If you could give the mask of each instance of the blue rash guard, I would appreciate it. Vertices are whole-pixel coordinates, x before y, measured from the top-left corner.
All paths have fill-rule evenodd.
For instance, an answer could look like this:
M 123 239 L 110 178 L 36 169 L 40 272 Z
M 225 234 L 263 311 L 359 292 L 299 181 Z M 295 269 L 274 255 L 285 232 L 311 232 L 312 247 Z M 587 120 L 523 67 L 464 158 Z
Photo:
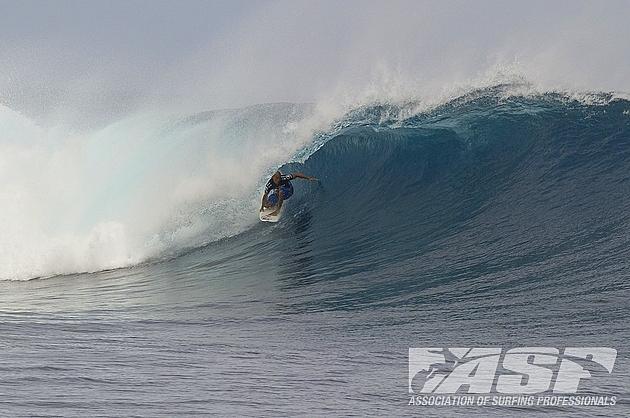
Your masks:
M 293 187 L 290 181 L 294 179 L 293 175 L 289 174 L 290 175 L 281 175 L 281 178 L 279 184 L 274 184 L 273 179 L 269 179 L 265 187 L 265 193 L 268 193 L 267 197 L 267 201 L 271 206 L 275 206 L 279 202 L 279 197 L 277 193 L 278 187 L 282 192 L 284 201 L 288 199 L 292 196 L 293 192 Z

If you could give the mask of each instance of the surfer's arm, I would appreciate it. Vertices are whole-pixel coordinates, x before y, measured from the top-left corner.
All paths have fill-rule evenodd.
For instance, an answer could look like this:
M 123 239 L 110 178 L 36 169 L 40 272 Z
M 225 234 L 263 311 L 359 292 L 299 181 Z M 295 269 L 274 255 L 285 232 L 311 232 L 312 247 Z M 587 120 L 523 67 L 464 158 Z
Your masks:
M 308 176 L 300 172 L 296 172 L 291 174 L 293 178 L 298 178 L 308 180 L 317 180 L 316 178 L 312 176 Z

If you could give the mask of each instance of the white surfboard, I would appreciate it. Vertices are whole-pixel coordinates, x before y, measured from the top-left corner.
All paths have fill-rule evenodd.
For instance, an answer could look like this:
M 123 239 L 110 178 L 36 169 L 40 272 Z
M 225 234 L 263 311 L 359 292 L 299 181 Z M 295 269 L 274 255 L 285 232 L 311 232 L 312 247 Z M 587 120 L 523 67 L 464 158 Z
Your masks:
M 284 210 L 284 205 L 283 205 L 278 213 L 274 215 L 270 215 L 277 210 L 276 209 L 275 207 L 269 208 L 265 208 L 261 211 L 259 213 L 259 217 L 260 221 L 267 222 L 272 222 L 274 223 L 279 221 L 281 217 Z

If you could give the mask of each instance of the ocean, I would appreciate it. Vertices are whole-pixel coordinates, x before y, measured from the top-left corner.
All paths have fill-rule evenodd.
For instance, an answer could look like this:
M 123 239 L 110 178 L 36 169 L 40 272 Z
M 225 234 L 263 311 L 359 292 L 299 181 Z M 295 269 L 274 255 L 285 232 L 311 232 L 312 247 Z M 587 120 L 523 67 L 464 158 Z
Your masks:
M 3 152 L 15 157 L 0 169 L 9 185 L 0 200 L 5 205 L 0 273 L 0 413 L 5 416 L 408 416 L 630 416 L 630 355 L 627 349 L 630 315 L 630 101 L 606 92 L 578 96 L 557 92 L 506 93 L 511 87 L 501 85 L 472 91 L 430 107 L 415 103 L 368 103 L 355 106 L 325 125 L 313 123 L 316 105 L 282 103 L 159 118 L 151 115 L 120 122 L 61 145 L 51 140 L 25 156 L 18 144 L 4 144 Z M 615 397 L 615 406 L 410 406 L 410 347 L 556 347 L 610 347 L 618 351 L 612 373 L 600 368 L 581 380 L 579 393 Z M 318 177 L 320 182 L 294 181 L 295 191 L 277 225 L 257 222 L 261 187 L 278 166 L 283 173 L 299 171 Z M 30 133 L 27 139 L 53 137 L 8 108 L 1 108 L 3 129 Z

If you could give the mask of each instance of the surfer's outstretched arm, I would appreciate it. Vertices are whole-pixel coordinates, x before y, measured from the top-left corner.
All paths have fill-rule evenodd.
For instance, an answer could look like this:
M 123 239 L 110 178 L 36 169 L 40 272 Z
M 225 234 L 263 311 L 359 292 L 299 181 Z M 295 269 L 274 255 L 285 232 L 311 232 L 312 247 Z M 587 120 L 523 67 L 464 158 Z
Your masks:
M 312 176 L 308 176 L 300 172 L 295 172 L 297 173 L 292 173 L 292 175 L 294 178 L 298 178 L 308 180 L 316 180 L 318 179 Z

